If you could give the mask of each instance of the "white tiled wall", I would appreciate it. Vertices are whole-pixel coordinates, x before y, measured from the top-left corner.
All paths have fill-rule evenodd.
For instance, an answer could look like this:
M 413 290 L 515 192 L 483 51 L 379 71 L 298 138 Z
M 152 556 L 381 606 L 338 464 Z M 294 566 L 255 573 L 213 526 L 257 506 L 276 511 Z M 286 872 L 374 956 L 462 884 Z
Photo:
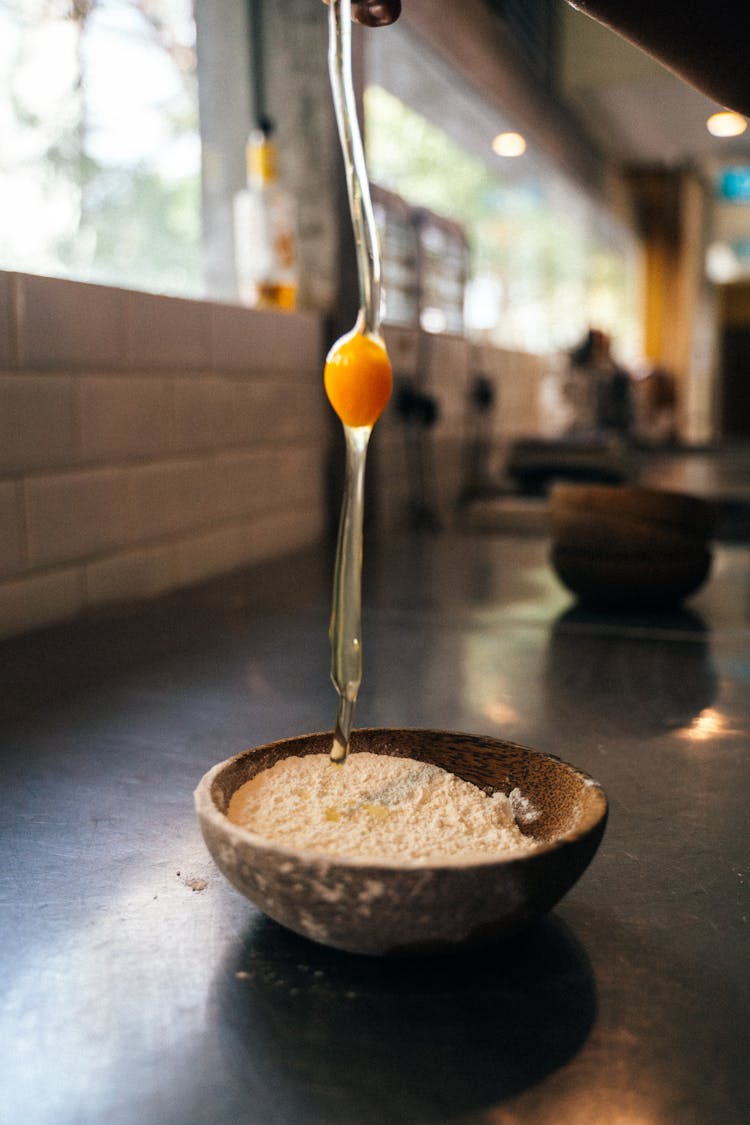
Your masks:
M 325 530 L 324 470 L 330 422 L 322 386 L 323 335 L 321 321 L 312 315 L 263 313 L 34 276 L 0 273 L 0 637 L 66 619 L 106 603 L 143 599 L 248 563 L 278 556 L 316 541 Z
M 316 315 L 261 312 L 27 275 L 0 273 L 0 638 L 70 618 L 104 604 L 145 599 L 250 563 L 276 557 L 318 541 L 330 527 L 324 479 L 334 430 L 322 386 L 323 324 Z M 461 454 L 466 435 L 467 398 L 473 376 L 482 370 L 499 390 L 495 429 L 500 442 L 514 433 L 532 433 L 538 423 L 538 361 L 533 357 L 473 348 L 459 337 L 423 337 L 393 328 L 385 334 L 397 379 L 410 379 L 437 399 L 440 420 L 428 436 L 430 487 L 442 523 L 451 521 L 461 486 Z M 404 430 L 392 403 L 374 434 L 370 461 L 379 525 L 405 524 L 414 490 Z
M 496 401 L 493 413 L 493 421 L 497 434 L 517 435 L 520 429 L 528 433 L 529 427 L 533 430 L 539 421 L 539 385 L 549 364 L 547 357 L 481 345 L 473 348 L 470 361 L 473 372 L 481 373 L 491 380 L 495 387 Z
M 386 329 L 386 340 L 396 379 L 410 380 L 415 387 L 435 399 L 439 416 L 434 426 L 421 436 L 403 427 L 392 405 L 373 439 L 373 458 L 378 487 L 378 512 L 386 523 L 404 523 L 408 516 L 407 500 L 428 502 L 441 526 L 450 525 L 456 515 L 464 480 L 464 453 L 470 432 L 469 397 L 474 379 L 481 374 L 490 381 L 496 396 L 490 420 L 494 472 L 500 485 L 510 443 L 517 437 L 538 433 L 541 422 L 540 388 L 545 366 L 544 357 L 494 348 L 488 345 L 473 346 L 460 336 L 424 335 L 418 345 L 413 333 L 397 328 Z M 427 493 L 423 496 L 409 472 L 415 457 L 414 443 L 422 440 Z M 411 457 L 407 452 L 407 443 L 411 443 Z

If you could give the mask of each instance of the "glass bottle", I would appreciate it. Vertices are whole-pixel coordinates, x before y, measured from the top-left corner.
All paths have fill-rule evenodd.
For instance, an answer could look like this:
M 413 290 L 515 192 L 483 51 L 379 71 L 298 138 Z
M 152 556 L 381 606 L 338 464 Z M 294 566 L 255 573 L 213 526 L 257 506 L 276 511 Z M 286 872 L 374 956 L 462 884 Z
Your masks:
M 296 307 L 298 286 L 298 260 L 296 203 L 293 196 L 284 186 L 279 176 L 277 149 L 272 137 L 272 123 L 264 117 L 250 135 L 246 150 L 247 184 L 234 198 L 235 258 L 239 296 L 242 303 L 254 308 L 292 310 Z

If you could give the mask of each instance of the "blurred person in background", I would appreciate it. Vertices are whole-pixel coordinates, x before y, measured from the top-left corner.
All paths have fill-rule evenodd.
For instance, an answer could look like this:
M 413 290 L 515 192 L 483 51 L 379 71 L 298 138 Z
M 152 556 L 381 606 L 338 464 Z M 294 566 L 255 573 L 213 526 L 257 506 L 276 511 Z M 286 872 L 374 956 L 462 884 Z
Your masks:
M 630 374 L 613 358 L 611 338 L 602 330 L 591 328 L 581 343 L 570 353 L 569 368 L 564 387 L 564 392 L 572 411 L 571 434 L 618 438 L 626 442 L 631 436 L 633 424 L 633 400 Z

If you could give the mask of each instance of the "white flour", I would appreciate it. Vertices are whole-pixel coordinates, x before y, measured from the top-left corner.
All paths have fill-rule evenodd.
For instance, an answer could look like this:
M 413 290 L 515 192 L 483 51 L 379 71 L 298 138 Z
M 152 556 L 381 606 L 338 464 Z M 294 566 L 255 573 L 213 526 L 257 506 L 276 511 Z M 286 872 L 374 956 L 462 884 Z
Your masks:
M 534 840 L 520 832 L 513 812 L 526 824 L 536 817 L 519 791 L 488 796 L 477 787 L 436 766 L 405 758 L 359 752 L 351 754 L 343 766 L 333 765 L 326 754 L 284 758 L 243 785 L 233 794 L 227 814 L 230 820 L 264 838 L 292 847 L 350 858 L 412 862 L 483 858 L 534 847 Z

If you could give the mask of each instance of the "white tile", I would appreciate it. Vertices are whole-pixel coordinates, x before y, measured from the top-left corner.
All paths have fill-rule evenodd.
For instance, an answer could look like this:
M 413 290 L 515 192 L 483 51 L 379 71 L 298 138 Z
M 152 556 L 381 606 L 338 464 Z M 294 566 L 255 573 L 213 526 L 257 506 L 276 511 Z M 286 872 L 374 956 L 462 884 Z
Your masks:
M 0 636 L 9 637 L 73 618 L 83 607 L 81 575 L 74 567 L 43 574 L 38 574 L 0 583 Z
M 242 564 L 244 557 L 244 544 L 247 533 L 244 527 L 236 523 L 229 523 L 180 540 L 176 545 L 177 572 L 179 585 L 189 585 L 204 581 L 216 575 L 229 572 Z
M 321 370 L 324 356 L 323 320 L 315 314 L 251 310 L 235 306 L 217 304 L 211 307 L 212 364 L 215 371 L 243 371 L 257 373 L 269 373 L 311 371 Z
M 171 444 L 173 415 L 171 387 L 168 381 L 158 378 L 113 375 L 104 377 L 82 377 L 76 381 L 78 412 L 79 455 L 82 460 L 112 460 L 151 455 L 163 455 L 168 452 Z
M 158 462 L 133 468 L 131 473 L 134 521 L 134 537 L 140 541 L 160 538 L 198 528 L 210 522 L 215 522 L 223 515 L 224 507 L 216 465 L 211 458 L 198 457 L 191 459 L 182 459 Z
M 54 466 L 64 466 L 74 461 L 74 428 L 73 387 L 71 378 L 49 374 L 28 375 L 20 374 L 0 376 L 0 472 L 20 472 Z
M 118 289 L 58 279 L 29 275 L 17 275 L 18 361 L 21 367 L 59 367 L 122 366 L 125 352 L 124 292 Z
M 429 372 L 431 379 L 443 382 L 465 377 L 469 373 L 471 353 L 470 346 L 463 338 L 443 335 L 429 337 L 429 347 L 427 351 L 429 367 Z
M 516 354 L 507 349 L 498 348 L 487 344 L 471 345 L 469 356 L 469 367 L 472 372 L 481 373 L 490 376 L 501 376 L 514 370 L 516 363 Z
M 132 510 L 130 486 L 127 473 L 121 469 L 101 468 L 31 478 L 24 482 L 28 557 L 33 567 L 86 558 L 127 545 L 132 535 Z
M 265 510 L 273 509 L 282 510 L 288 507 L 297 507 L 301 502 L 313 507 L 322 503 L 324 475 L 324 454 L 318 446 L 309 444 L 296 444 L 276 449 L 275 465 L 273 469 L 272 488 L 268 494 L 268 502 L 264 506 Z
M 19 572 L 23 565 L 22 531 L 20 498 L 18 494 L 19 486 L 14 482 L 0 482 L 0 578 Z
M 466 402 L 470 378 L 470 346 L 463 338 L 445 335 L 428 336 L 427 361 L 427 391 L 438 399 L 440 413 L 438 426 L 443 429 L 450 427 L 458 428 L 465 426 Z
M 324 521 L 319 509 L 304 505 L 297 509 L 275 512 L 251 519 L 236 522 L 184 540 L 177 544 L 178 572 L 180 583 L 186 585 L 206 580 L 210 577 L 261 561 L 278 558 L 318 542 L 324 534 Z
M 325 396 L 322 372 L 302 379 L 248 377 L 237 380 L 235 413 L 239 440 L 250 444 L 280 442 L 296 439 L 325 438 L 330 424 L 330 407 Z
M 278 476 L 278 454 L 275 447 L 253 450 L 242 450 L 226 453 L 216 458 L 217 483 L 217 507 L 224 518 L 266 510 L 281 503 Z
M 211 349 L 210 343 L 211 306 L 203 302 L 142 293 L 128 292 L 126 296 L 128 347 L 128 361 L 135 368 L 209 368 Z
M 324 453 L 319 446 L 288 443 L 255 450 L 244 450 L 228 453 L 217 458 L 218 493 L 215 510 L 218 516 L 228 518 L 279 512 L 305 505 L 316 511 L 324 506 Z
M 85 571 L 86 602 L 90 607 L 110 603 L 127 602 L 152 598 L 174 588 L 176 577 L 174 553 L 172 546 L 164 545 L 127 551 L 87 565 Z
M 418 374 L 419 362 L 419 336 L 415 330 L 391 326 L 384 329 L 383 336 L 391 363 L 395 379 L 402 378 L 413 378 Z
M 243 559 L 245 565 L 290 554 L 319 542 L 325 533 L 325 518 L 321 509 L 307 504 L 295 508 L 269 514 L 252 522 L 244 539 L 245 549 Z
M 237 389 L 235 380 L 221 377 L 187 377 L 174 379 L 175 447 L 180 450 L 215 449 L 237 442 L 240 430 L 237 408 Z

